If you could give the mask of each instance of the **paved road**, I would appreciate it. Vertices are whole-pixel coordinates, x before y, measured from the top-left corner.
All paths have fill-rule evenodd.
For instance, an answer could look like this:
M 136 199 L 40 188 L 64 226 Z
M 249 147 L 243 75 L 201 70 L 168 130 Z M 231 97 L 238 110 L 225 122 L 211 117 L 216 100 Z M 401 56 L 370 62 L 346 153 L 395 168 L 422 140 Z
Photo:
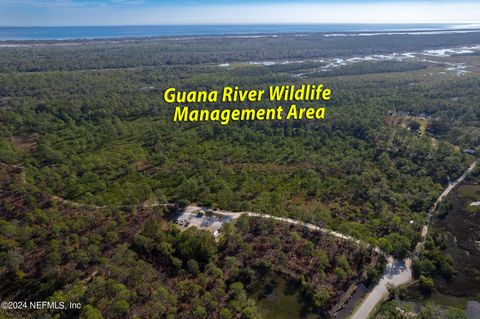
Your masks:
M 411 266 L 411 260 L 407 259 L 403 261 L 396 260 L 392 258 L 389 261 L 382 277 L 378 284 L 372 290 L 362 301 L 350 317 L 350 319 L 366 319 L 374 309 L 376 305 L 384 300 L 388 297 L 388 292 L 387 288 L 389 284 L 393 284 L 395 286 L 399 286 L 407 283 L 413 280 Z M 429 211 L 426 218 L 425 224 L 422 229 L 421 237 L 420 241 L 416 245 L 414 253 L 418 254 L 423 247 L 424 242 L 428 234 L 431 219 L 438 206 L 451 191 L 457 186 L 464 181 L 467 176 L 472 172 L 477 165 L 480 159 L 476 159 L 470 166 L 459 178 L 452 183 L 450 183 L 441 195 L 437 199 L 432 207 Z
M 388 286 L 392 285 L 396 287 L 407 283 L 413 280 L 411 266 L 412 262 L 410 258 L 403 260 L 399 260 L 395 259 L 391 256 L 387 256 L 377 246 L 373 249 L 387 257 L 387 264 L 382 277 L 379 282 L 362 301 L 350 317 L 350 319 L 366 319 L 378 304 L 388 297 Z M 301 225 L 310 229 L 354 242 L 358 244 L 369 245 L 369 244 L 347 235 L 312 224 L 290 218 L 280 217 L 270 215 L 251 212 L 235 212 L 220 210 L 214 210 L 207 208 L 194 205 L 189 205 L 184 211 L 192 212 L 201 209 L 214 212 L 216 214 L 227 216 L 234 220 L 244 214 L 252 217 L 256 217 L 272 219 L 296 225 Z M 437 199 L 427 215 L 424 227 L 422 229 L 421 238 L 414 251 L 416 254 L 420 251 L 427 236 L 431 219 L 438 206 L 451 191 L 457 186 L 464 181 L 467 176 L 472 172 L 479 162 L 478 158 L 458 179 L 448 185 L 444 191 Z
M 412 277 L 411 260 L 409 259 L 402 261 L 390 257 L 381 279 L 377 285 L 373 289 L 356 309 L 350 319 L 363 319 L 367 318 L 371 312 L 380 301 L 382 301 L 388 297 L 388 285 L 399 286 L 405 284 L 411 281 Z

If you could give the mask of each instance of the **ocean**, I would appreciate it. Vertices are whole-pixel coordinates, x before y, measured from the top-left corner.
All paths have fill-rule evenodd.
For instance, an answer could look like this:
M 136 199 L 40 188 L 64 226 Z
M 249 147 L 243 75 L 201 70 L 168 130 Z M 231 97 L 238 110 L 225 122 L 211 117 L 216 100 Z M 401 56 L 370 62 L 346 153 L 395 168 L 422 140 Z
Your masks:
M 473 28 L 480 29 L 480 25 L 444 24 L 278 24 L 276 25 L 175 25 L 171 26 L 163 25 L 133 26 L 100 26 L 78 27 L 0 27 L 0 40 L 61 40 L 84 39 L 121 38 L 132 38 L 186 36 L 252 35 L 292 33 L 306 33 L 321 32 L 325 33 L 354 32 L 394 32 L 433 31 L 457 32 Z

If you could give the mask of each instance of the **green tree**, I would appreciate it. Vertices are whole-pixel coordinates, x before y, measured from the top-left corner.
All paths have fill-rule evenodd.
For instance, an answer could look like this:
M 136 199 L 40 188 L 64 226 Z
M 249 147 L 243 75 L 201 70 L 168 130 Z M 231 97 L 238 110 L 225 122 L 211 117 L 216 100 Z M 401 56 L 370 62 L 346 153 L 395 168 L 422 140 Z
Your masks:
M 80 316 L 81 319 L 103 319 L 103 317 L 100 311 L 91 305 L 85 305 L 87 306 L 83 307 L 82 312 Z

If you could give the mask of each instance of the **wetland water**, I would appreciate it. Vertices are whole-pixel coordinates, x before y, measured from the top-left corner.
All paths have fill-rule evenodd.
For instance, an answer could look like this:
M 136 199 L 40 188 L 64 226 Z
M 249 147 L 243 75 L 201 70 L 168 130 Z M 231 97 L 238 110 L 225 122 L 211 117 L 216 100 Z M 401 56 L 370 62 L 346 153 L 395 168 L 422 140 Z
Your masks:
M 441 279 L 436 279 L 436 287 L 443 293 L 455 296 L 472 296 L 480 293 L 480 271 L 478 267 L 480 264 L 480 206 L 469 206 L 473 202 L 480 201 L 480 177 L 472 177 L 469 181 L 465 182 L 454 191 L 450 198 L 450 206 L 447 215 L 435 218 L 433 225 L 434 229 L 443 233 L 447 234 L 448 238 L 446 252 L 453 257 L 453 265 L 456 271 L 456 275 L 448 282 Z
M 480 319 L 480 305 L 479 301 L 480 293 L 480 206 L 470 204 L 480 201 L 480 176 L 472 176 L 451 193 L 447 200 L 447 212 L 433 217 L 432 230 L 446 235 L 447 240 L 445 253 L 452 256 L 455 274 L 449 281 L 441 276 L 434 277 L 435 290 L 430 296 L 421 295 L 415 287 L 407 291 L 407 300 L 415 303 L 424 305 L 430 302 L 445 306 L 464 309 L 469 319 Z
M 295 282 L 286 280 L 282 277 L 277 275 L 267 281 L 267 283 L 256 292 L 252 297 L 255 301 L 259 312 L 263 319 L 321 319 L 326 318 L 316 314 L 307 313 L 301 299 L 300 289 Z

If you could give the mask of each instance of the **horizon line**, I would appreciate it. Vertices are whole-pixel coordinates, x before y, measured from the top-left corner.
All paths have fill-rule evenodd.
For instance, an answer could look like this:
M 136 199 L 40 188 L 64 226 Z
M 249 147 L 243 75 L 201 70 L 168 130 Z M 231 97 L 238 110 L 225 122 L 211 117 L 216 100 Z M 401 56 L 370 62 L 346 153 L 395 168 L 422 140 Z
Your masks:
M 0 25 L 3 28 L 38 28 L 61 27 L 134 27 L 157 26 L 229 26 L 278 25 L 466 25 L 479 24 L 474 27 L 480 29 L 480 21 L 463 22 L 454 22 L 448 21 L 450 22 L 347 22 L 274 22 L 256 22 L 234 23 L 170 23 L 164 24 L 160 23 L 148 24 L 120 24 L 98 25 L 24 25 Z

